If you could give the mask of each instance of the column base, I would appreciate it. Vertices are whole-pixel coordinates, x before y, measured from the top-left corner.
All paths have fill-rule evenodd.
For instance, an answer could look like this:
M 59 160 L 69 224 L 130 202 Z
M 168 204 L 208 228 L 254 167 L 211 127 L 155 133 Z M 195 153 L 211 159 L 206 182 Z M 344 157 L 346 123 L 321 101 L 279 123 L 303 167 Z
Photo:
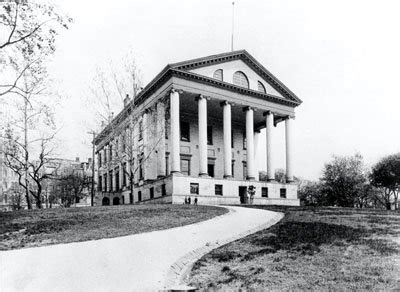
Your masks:
M 255 181 L 255 177 L 247 177 L 246 180 Z
M 166 177 L 166 175 L 159 175 L 158 174 L 157 179 L 161 179 Z
M 208 173 L 199 173 L 199 177 L 209 177 Z
M 226 179 L 232 179 L 233 178 L 232 175 L 224 175 L 223 178 Z
M 275 182 L 275 179 L 269 178 L 267 178 L 267 181 L 270 182 Z

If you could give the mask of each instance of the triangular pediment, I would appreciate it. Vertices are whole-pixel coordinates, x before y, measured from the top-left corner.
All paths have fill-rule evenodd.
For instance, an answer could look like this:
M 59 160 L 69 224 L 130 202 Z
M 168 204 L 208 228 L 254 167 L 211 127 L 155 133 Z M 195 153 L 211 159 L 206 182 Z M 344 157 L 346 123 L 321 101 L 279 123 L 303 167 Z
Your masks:
M 183 70 L 210 78 L 216 78 L 215 72 L 218 70 L 222 70 L 222 82 L 234 84 L 234 74 L 238 71 L 243 72 L 248 79 L 249 89 L 259 91 L 260 87 L 259 82 L 265 87 L 266 94 L 293 101 L 300 104 L 301 100 L 271 73 L 257 61 L 245 50 L 232 52 L 195 59 L 169 65 L 171 68 Z

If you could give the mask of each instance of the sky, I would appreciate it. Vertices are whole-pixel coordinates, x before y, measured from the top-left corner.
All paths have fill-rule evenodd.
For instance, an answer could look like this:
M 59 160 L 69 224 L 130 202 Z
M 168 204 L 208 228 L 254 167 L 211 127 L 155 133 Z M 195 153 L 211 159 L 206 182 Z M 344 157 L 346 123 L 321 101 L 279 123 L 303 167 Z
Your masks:
M 324 164 L 332 159 L 332 155 L 352 155 L 358 152 L 362 154 L 367 165 L 372 165 L 385 155 L 400 151 L 400 137 L 397 133 L 400 124 L 398 83 L 400 63 L 400 40 L 398 36 L 400 1 L 288 0 L 273 1 L 237 0 L 235 4 L 234 39 L 234 49 L 245 49 L 297 95 L 303 102 L 296 110 L 296 118 L 294 122 L 294 175 L 307 179 L 319 179 Z M 61 103 L 57 111 L 60 145 L 59 152 L 61 157 L 87 159 L 91 154 L 91 137 L 88 133 L 87 123 L 92 117 L 87 98 L 96 67 L 110 60 L 119 60 L 130 51 L 134 52 L 135 59 L 141 69 L 144 84 L 148 83 L 166 64 L 209 55 L 230 51 L 232 2 L 227 0 L 94 1 L 58 0 L 56 5 L 75 20 L 69 30 L 60 33 L 50 70 L 61 97 Z M 275 167 L 285 168 L 284 124 L 280 123 L 274 132 Z M 265 139 L 262 131 L 258 151 L 259 170 L 265 168 Z

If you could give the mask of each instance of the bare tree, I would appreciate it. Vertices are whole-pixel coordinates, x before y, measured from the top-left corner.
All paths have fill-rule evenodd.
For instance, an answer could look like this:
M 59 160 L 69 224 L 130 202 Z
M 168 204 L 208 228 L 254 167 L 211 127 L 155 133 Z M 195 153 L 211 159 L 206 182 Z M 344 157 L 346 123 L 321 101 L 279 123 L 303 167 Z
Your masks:
M 7 140 L 7 146 L 5 151 L 6 161 L 6 165 L 18 175 L 19 179 L 19 183 L 25 190 L 25 197 L 28 208 L 32 208 L 30 197 L 31 195 L 35 199 L 37 208 L 42 208 L 41 192 L 42 190 L 42 182 L 48 175 L 42 172 L 53 150 L 52 143 L 54 139 L 55 131 L 54 118 L 51 104 L 46 97 L 46 84 L 48 77 L 45 67 L 41 58 L 33 60 L 29 59 L 34 55 L 26 55 L 26 62 L 31 63 L 29 69 L 25 70 L 22 78 L 23 82 L 23 92 L 13 92 L 20 98 L 14 100 L 14 110 L 15 112 L 13 120 L 9 122 L 6 131 L 2 136 Z M 37 153 L 37 159 L 33 161 L 32 157 Z M 19 64 L 13 64 L 18 68 Z
M 22 187 L 17 183 L 13 182 L 10 188 L 6 192 L 5 194 L 7 195 L 10 202 L 10 204 L 13 210 L 18 210 L 23 209 L 24 199 L 24 191 Z
M 31 200 L 31 196 L 34 197 L 36 208 L 42 209 L 42 198 L 43 182 L 53 174 L 45 172 L 45 167 L 48 163 L 50 161 L 53 150 L 51 143 L 54 137 L 52 136 L 46 138 L 42 137 L 37 140 L 40 145 L 38 151 L 38 160 L 31 160 L 29 157 L 30 152 L 29 148 L 26 148 L 24 143 L 21 143 L 17 137 L 13 136 L 12 131 L 8 130 L 6 135 L 7 143 L 5 151 L 5 165 L 17 174 L 19 184 L 25 191 L 25 199 L 29 210 L 32 208 Z
M 136 176 L 143 170 L 145 163 L 151 160 L 152 155 L 156 150 L 164 135 L 159 132 L 158 122 L 155 108 L 148 110 L 146 114 L 146 121 L 144 122 L 142 117 L 132 116 L 135 110 L 133 103 L 134 99 L 141 89 L 142 81 L 141 83 L 140 72 L 131 50 L 120 62 L 113 61 L 109 61 L 107 67 L 98 67 L 92 84 L 89 89 L 88 103 L 94 112 L 97 125 L 106 125 L 107 135 L 120 138 L 115 139 L 115 154 L 108 162 L 108 168 L 118 165 L 122 165 L 122 175 L 128 178 L 130 189 L 130 194 L 133 195 L 134 181 Z M 120 120 L 114 119 L 114 113 L 120 111 L 126 106 L 130 114 L 124 121 Z M 137 143 L 144 138 L 145 142 L 141 143 Z M 96 126 L 90 125 L 91 130 Z
M 91 183 L 91 179 L 82 169 L 78 169 L 74 167 L 70 167 L 72 168 L 67 169 L 61 174 L 52 179 L 56 190 L 53 194 L 55 200 L 59 202 L 62 206 L 66 207 L 70 207 L 81 199 L 85 197 L 86 194 L 84 192 L 85 189 L 89 189 Z
M 40 55 L 42 59 L 47 56 L 53 54 L 56 48 L 55 43 L 56 37 L 60 28 L 68 29 L 68 25 L 72 22 L 71 18 L 63 15 L 58 12 L 53 5 L 18 0 L 1 2 L 0 5 L 0 44 L 0 63 L 3 65 L 0 73 L 4 74 L 0 86 L 0 96 L 10 93 L 26 94 L 27 93 L 21 84 L 24 74 L 37 61 L 34 56 Z

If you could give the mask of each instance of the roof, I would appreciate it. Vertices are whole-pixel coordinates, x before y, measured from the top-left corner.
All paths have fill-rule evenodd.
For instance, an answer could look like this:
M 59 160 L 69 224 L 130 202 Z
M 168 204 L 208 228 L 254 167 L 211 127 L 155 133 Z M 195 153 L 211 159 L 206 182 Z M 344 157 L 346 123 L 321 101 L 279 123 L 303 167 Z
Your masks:
M 145 100 L 167 80 L 171 77 L 174 76 L 214 86 L 221 87 L 228 90 L 239 92 L 274 102 L 284 104 L 295 107 L 303 103 L 297 96 L 262 65 L 251 55 L 245 50 L 239 50 L 189 60 L 176 63 L 168 64 L 154 79 L 149 82 L 146 86 L 129 105 L 136 106 L 140 104 Z M 269 82 L 269 84 L 284 96 L 284 98 L 242 87 L 229 83 L 188 71 L 193 69 L 234 60 L 241 60 L 254 70 Z M 109 129 L 111 123 L 117 122 L 132 111 L 128 105 L 116 116 L 110 124 L 98 134 L 95 140 L 95 144 L 98 144 L 99 140 Z

